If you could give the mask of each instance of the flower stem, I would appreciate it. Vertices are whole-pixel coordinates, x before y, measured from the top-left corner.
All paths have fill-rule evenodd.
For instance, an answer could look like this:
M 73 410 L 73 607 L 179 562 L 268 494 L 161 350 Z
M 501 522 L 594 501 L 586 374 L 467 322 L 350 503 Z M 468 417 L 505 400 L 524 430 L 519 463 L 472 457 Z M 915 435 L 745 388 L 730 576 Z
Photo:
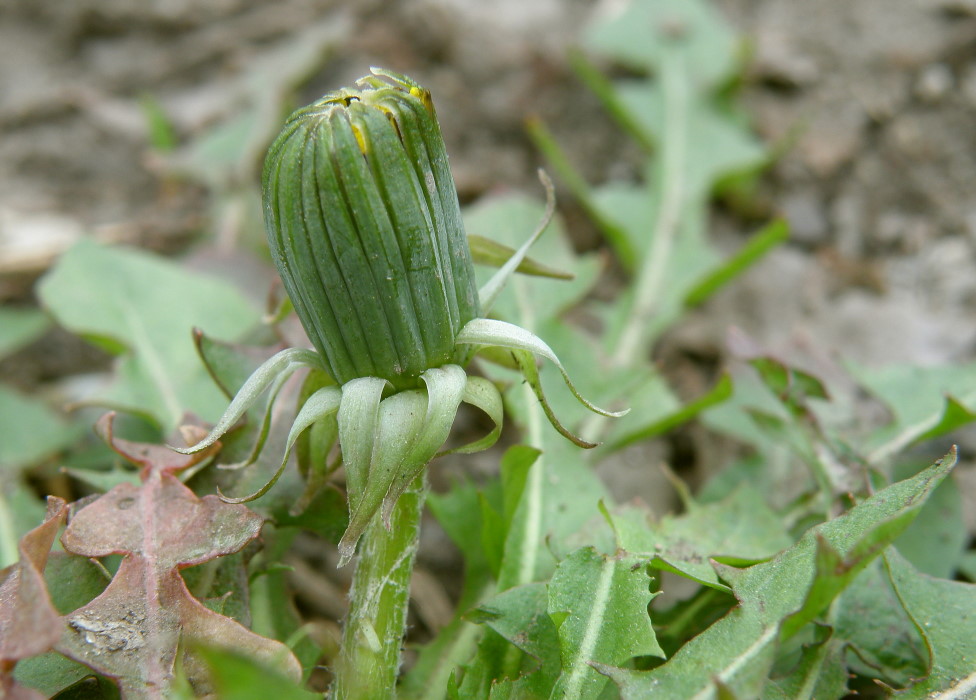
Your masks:
M 400 497 L 392 511 L 389 531 L 384 525 L 381 517 L 375 517 L 365 531 L 360 542 L 360 556 L 350 592 L 350 609 L 345 623 L 342 646 L 336 665 L 333 697 L 337 700 L 378 700 L 394 698 L 403 639 L 406 627 L 410 580 L 417 548 L 421 514 L 427 491 L 426 476 L 423 472 Z

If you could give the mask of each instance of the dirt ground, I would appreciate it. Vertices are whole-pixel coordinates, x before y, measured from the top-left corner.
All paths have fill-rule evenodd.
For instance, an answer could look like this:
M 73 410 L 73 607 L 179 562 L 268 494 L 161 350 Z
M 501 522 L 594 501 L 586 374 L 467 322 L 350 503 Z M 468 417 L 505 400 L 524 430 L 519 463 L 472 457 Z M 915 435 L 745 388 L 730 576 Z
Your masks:
M 203 243 L 220 248 L 254 240 L 251 201 L 237 196 L 254 180 L 262 149 L 276 128 L 279 115 L 264 108 L 299 85 L 298 101 L 308 101 L 381 65 L 410 74 L 433 91 L 463 201 L 506 188 L 538 188 L 533 172 L 543 162 L 524 132 L 524 118 L 536 113 L 548 123 L 590 180 L 597 183 L 626 171 L 628 144 L 568 68 L 566 55 L 594 7 L 584 0 L 414 0 L 410 1 L 246 0 L 37 0 L 0 2 L 0 303 L 31 304 L 31 282 L 79 235 L 126 242 L 173 254 Z M 976 345 L 976 6 L 972 0 L 719 0 L 718 8 L 741 33 L 750 55 L 741 95 L 759 135 L 787 150 L 761 183 L 754 216 L 718 209 L 714 234 L 717 243 L 734 248 L 762 217 L 783 213 L 792 225 L 792 239 L 669 338 L 673 351 L 720 356 L 727 327 L 737 325 L 776 350 L 812 345 L 829 354 L 868 364 L 907 362 L 923 365 L 972 359 Z M 2 363 L 0 375 L 24 385 L 106 366 L 103 358 L 60 334 L 50 334 L 23 357 Z M 244 139 L 243 155 L 218 165 L 200 143 L 205 136 Z M 561 205 L 579 246 L 595 245 L 595 232 L 564 192 Z M 170 129 L 153 133 L 153 112 L 163 114 Z M 975 469 L 957 473 L 976 493 Z M 963 434 L 964 452 L 976 449 L 976 433 Z M 219 129 L 246 114 L 239 131 Z

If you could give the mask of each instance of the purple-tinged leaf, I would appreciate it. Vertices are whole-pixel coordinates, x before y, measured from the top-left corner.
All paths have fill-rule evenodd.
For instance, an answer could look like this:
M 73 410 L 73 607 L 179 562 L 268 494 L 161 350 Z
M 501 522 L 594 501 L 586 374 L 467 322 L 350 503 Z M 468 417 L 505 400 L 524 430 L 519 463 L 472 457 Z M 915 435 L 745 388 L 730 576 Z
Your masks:
M 110 415 L 99 422 L 99 431 L 116 451 L 142 466 L 142 485 L 120 484 L 76 513 L 61 539 L 67 551 L 90 558 L 113 554 L 123 554 L 122 565 L 105 591 L 85 606 L 65 616 L 65 629 L 55 649 L 117 681 L 126 698 L 164 698 L 172 681 L 177 654 L 185 642 L 183 666 L 192 683 L 201 666 L 194 661 L 192 643 L 231 648 L 251 656 L 297 680 L 302 673 L 299 664 L 284 644 L 257 636 L 233 620 L 211 611 L 190 595 L 178 570 L 238 551 L 259 535 L 263 518 L 244 506 L 225 503 L 212 494 L 200 499 L 173 474 L 199 460 L 201 455 L 166 454 L 161 447 L 119 440 L 112 435 Z

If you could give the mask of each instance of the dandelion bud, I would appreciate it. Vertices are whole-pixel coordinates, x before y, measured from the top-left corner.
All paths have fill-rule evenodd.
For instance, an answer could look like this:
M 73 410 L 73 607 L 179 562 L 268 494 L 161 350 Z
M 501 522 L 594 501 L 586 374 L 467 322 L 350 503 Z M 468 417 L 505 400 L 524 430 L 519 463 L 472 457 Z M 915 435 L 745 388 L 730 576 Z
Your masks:
M 444 144 L 428 92 L 408 79 L 384 72 L 390 83 L 373 76 L 359 80 L 360 89 L 341 89 L 292 114 L 268 153 L 263 174 L 264 211 L 272 257 L 307 334 L 338 384 L 370 375 L 388 380 L 398 390 L 418 387 L 423 371 L 462 360 L 455 342 L 462 327 L 479 313 L 470 254 Z

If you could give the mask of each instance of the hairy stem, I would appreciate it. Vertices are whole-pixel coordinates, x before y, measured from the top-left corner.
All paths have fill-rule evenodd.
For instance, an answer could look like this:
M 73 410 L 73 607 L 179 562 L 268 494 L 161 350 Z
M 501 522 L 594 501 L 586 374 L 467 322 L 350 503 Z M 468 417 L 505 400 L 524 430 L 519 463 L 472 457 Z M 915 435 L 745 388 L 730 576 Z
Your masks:
M 395 687 L 400 665 L 401 648 L 406 627 L 410 580 L 417 546 L 421 514 L 426 496 L 426 473 L 417 477 L 399 499 L 393 509 L 388 531 L 380 517 L 375 517 L 365 531 L 360 542 L 360 556 L 350 592 L 350 609 L 345 623 L 342 646 L 335 670 L 334 699 L 339 700 L 378 700 L 395 698 Z

